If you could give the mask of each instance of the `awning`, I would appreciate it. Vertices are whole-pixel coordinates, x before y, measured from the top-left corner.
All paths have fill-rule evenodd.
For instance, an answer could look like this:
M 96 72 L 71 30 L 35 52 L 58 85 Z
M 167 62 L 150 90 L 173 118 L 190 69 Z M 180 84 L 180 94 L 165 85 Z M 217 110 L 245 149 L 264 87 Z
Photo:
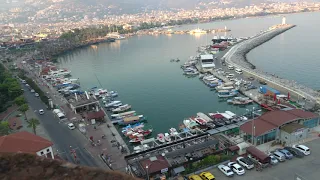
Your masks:
M 178 167 L 173 169 L 174 174 L 177 174 L 185 171 L 185 168 L 182 166 Z

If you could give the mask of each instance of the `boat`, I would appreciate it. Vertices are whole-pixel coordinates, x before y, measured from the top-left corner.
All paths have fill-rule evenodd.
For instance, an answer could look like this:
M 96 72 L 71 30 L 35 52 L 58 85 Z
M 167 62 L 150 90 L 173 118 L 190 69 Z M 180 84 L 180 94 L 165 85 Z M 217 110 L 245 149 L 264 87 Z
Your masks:
M 226 91 L 228 92 L 225 91 L 223 92 L 219 92 L 218 95 L 219 98 L 223 98 L 236 96 L 238 93 L 238 91 Z
M 206 122 L 209 122 L 213 120 L 205 114 L 201 112 L 198 112 L 197 115 L 197 117 L 204 119 Z
M 214 88 L 218 91 L 221 90 L 230 90 L 235 88 L 232 86 L 226 86 L 220 85 Z
M 187 120 L 183 120 L 183 124 L 186 125 L 184 126 L 190 130 L 190 132 L 194 133 L 195 131 L 195 129 L 197 129 L 199 125 L 199 124 L 194 121 L 193 121 L 189 119 L 185 119 Z
M 130 139 L 143 138 L 144 137 L 143 134 L 142 134 L 138 132 L 134 132 L 134 133 L 128 135 L 128 136 Z
M 197 71 L 197 70 L 191 67 L 188 67 L 184 69 L 184 72 L 193 72 Z
M 128 117 L 135 116 L 136 115 L 136 111 L 130 111 L 126 112 L 117 114 L 113 114 L 112 113 L 111 118 L 124 117 Z
M 124 119 L 117 124 L 121 125 L 126 125 L 135 123 L 140 122 L 145 120 L 145 117 L 144 117 L 140 115 L 141 116 L 135 116 L 123 118 Z
M 168 142 L 171 142 L 171 140 L 172 142 L 171 137 L 169 133 L 165 133 L 164 135 L 164 139 Z
M 120 106 L 117 108 L 112 110 L 113 113 L 120 113 L 131 109 L 131 105 L 126 104 L 121 106 Z
M 175 135 L 179 134 L 175 128 L 170 128 L 169 131 L 171 136 L 175 136 Z
M 138 143 L 144 140 L 144 138 L 143 137 L 140 137 L 132 139 L 128 142 L 133 143 Z
M 198 28 L 190 31 L 188 32 L 191 34 L 205 34 L 208 32 L 202 29 Z
M 144 123 L 139 123 L 141 122 L 131 125 L 133 124 L 126 125 L 128 126 L 122 128 L 122 133 L 124 133 L 128 131 L 132 131 L 131 130 L 133 131 L 138 129 L 142 129 L 144 127 Z
M 136 153 L 150 149 L 150 146 L 147 144 L 142 144 L 144 145 L 135 146 L 133 149 L 135 153 Z
M 205 126 L 207 123 L 207 121 L 201 118 L 197 117 L 191 117 L 190 120 L 194 121 L 200 125 L 201 125 Z
M 119 94 L 115 91 L 109 91 L 107 94 L 108 97 L 117 97 L 118 95 Z
M 165 134 L 161 133 L 157 135 L 157 140 L 162 143 L 165 143 L 165 140 L 164 135 Z
M 121 103 L 121 101 L 112 101 L 104 106 L 106 107 L 106 108 L 115 106 L 116 105 Z
M 191 72 L 185 72 L 184 75 L 190 76 L 194 76 L 199 74 L 199 72 L 198 71 L 195 71 Z

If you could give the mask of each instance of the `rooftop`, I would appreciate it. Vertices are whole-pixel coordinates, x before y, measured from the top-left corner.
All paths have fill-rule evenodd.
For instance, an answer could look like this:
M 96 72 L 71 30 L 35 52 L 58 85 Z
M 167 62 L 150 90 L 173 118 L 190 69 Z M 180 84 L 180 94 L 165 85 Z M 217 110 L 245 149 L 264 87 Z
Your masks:
M 166 159 L 166 158 L 160 155 L 157 156 L 148 158 L 148 159 L 141 160 L 140 163 L 144 170 L 147 171 L 148 171 L 149 174 L 153 174 L 152 173 L 161 171 L 163 169 L 169 168 L 170 166 L 169 162 Z M 146 168 L 147 167 L 149 168 Z
M 264 114 L 258 118 L 254 120 L 255 132 L 255 136 L 259 136 L 268 132 L 276 128 L 299 119 L 310 119 L 319 117 L 319 115 L 299 109 L 290 109 L 292 110 L 287 110 L 285 111 L 281 110 L 275 111 L 271 111 Z M 247 122 L 241 126 L 240 125 L 240 129 L 248 134 L 252 134 L 252 121 L 248 121 L 250 122 Z
M 16 153 L 17 152 L 28 153 L 33 154 L 41 150 L 51 146 L 53 145 L 53 143 L 41 137 L 25 131 L 21 131 L 23 132 L 18 132 L 13 134 L 2 136 L 0 138 L 0 152 L 4 152 L 9 153 L 7 152 L 12 152 Z
M 294 132 L 299 129 L 305 128 L 306 127 L 298 123 L 291 123 L 289 124 L 284 126 L 280 129 L 290 134 Z

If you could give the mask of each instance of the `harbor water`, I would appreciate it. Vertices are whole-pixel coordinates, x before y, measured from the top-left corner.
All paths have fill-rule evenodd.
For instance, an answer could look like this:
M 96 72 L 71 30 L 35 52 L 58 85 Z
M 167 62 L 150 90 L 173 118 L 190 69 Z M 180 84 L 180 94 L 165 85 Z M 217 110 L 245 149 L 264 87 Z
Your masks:
M 194 36 L 187 34 L 179 35 L 138 36 L 108 44 L 102 44 L 76 50 L 59 58 L 59 65 L 72 71 L 72 77 L 80 79 L 82 89 L 88 89 L 95 86 L 100 86 L 97 77 L 101 83 L 101 86 L 109 90 L 115 90 L 119 92 L 119 100 L 132 106 L 134 110 L 148 118 L 148 124 L 152 126 L 155 132 L 154 137 L 157 133 L 164 132 L 168 132 L 169 127 L 177 127 L 181 124 L 183 119 L 196 115 L 197 112 L 222 112 L 228 110 L 240 115 L 245 113 L 252 106 L 241 107 L 228 105 L 226 101 L 220 101 L 216 93 L 212 91 L 197 78 L 188 78 L 182 75 L 180 65 L 191 56 L 195 55 L 198 46 L 210 44 L 214 34 L 206 34 L 199 36 Z M 190 25 L 176 27 L 179 29 L 194 29 L 198 27 L 204 29 L 223 28 L 225 26 L 232 31 L 227 36 L 231 35 L 235 37 L 244 36 L 251 36 L 275 24 L 281 23 L 281 16 L 275 17 L 252 18 L 232 20 L 202 24 Z M 286 65 L 278 64 L 276 68 L 280 68 L 288 74 L 296 74 Z M 300 16 L 309 16 L 311 13 L 305 14 L 295 14 L 286 16 L 289 22 L 293 19 Z M 250 60 L 254 61 L 259 68 L 262 52 L 258 57 L 250 56 Z M 308 60 L 308 56 L 304 54 L 304 51 L 298 51 L 306 58 L 296 61 L 301 64 Z M 179 58 L 182 62 L 169 62 L 173 58 Z M 272 53 L 269 51 L 265 51 L 266 60 Z M 266 65 L 262 65 L 265 71 L 269 71 L 271 69 Z M 289 44 L 285 48 L 296 47 Z M 302 37 L 297 35 L 296 39 Z M 310 61 L 314 58 L 310 57 Z M 272 63 L 268 66 L 272 67 Z M 299 64 L 294 65 L 299 67 Z M 303 83 L 308 85 L 308 82 Z M 303 79 L 306 81 L 310 79 Z

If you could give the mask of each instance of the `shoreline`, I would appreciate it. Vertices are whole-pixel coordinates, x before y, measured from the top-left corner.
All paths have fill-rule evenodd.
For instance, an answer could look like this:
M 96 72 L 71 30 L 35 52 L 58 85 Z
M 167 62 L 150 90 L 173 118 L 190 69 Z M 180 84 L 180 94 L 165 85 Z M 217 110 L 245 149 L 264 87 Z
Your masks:
M 222 58 L 229 64 L 241 69 L 252 76 L 254 76 L 259 79 L 268 82 L 268 85 L 281 91 L 289 92 L 298 99 L 300 98 L 304 99 L 309 100 L 312 105 L 320 104 L 320 99 L 319 94 L 313 89 L 299 85 L 295 84 L 294 81 L 287 80 L 260 70 L 256 68 L 253 64 L 249 62 L 247 58 L 247 54 L 253 49 L 269 41 L 280 34 L 281 34 L 296 26 L 294 25 L 285 25 L 271 30 L 255 36 L 232 47 Z

